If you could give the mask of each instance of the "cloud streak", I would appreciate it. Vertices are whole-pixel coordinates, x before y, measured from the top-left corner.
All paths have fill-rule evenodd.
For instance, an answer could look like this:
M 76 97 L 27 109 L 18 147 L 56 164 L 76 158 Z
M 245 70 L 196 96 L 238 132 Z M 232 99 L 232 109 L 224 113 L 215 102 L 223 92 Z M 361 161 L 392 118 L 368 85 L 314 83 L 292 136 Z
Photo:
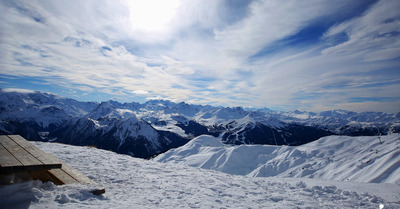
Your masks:
M 0 15 L 3 20 L 0 24 L 0 65 L 1 86 L 9 88 L 22 88 L 22 84 L 13 83 L 11 78 L 23 78 L 34 86 L 34 81 L 40 80 L 47 85 L 89 93 L 93 92 L 135 100 L 150 98 L 168 98 L 172 100 L 219 105 L 269 107 L 281 109 L 298 109 L 318 111 L 339 108 L 360 111 L 369 110 L 391 112 L 400 111 L 400 74 L 399 70 L 400 40 L 400 16 L 397 12 L 400 8 L 398 1 L 272 1 L 254 1 L 243 3 L 230 3 L 226 1 L 180 1 L 172 8 L 175 15 L 163 22 L 162 30 L 146 30 L 139 28 L 132 18 L 138 3 L 122 1 L 105 1 L 99 4 L 94 1 L 67 1 L 63 2 L 37 1 L 0 2 Z

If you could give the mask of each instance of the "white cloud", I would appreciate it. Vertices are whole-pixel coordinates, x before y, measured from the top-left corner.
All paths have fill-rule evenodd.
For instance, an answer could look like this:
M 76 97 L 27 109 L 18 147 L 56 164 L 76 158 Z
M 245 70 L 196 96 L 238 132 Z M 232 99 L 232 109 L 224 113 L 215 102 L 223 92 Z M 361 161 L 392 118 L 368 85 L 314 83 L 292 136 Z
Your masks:
M 224 52 L 234 57 L 245 59 L 271 44 L 297 32 L 310 22 L 324 15 L 328 15 L 337 11 L 342 3 L 337 2 L 333 3 L 330 1 L 288 1 L 271 0 L 267 1 L 254 1 L 250 6 L 250 15 L 238 23 L 216 31 L 216 38 L 220 43 L 220 47 L 222 47 Z
M 380 1 L 361 15 L 330 28 L 318 42 L 308 46 L 287 47 L 259 59 L 249 60 L 251 56 L 287 37 L 296 33 L 315 22 L 335 17 L 350 7 L 362 3 L 343 1 L 253 1 L 241 17 L 233 21 L 221 16 L 228 5 L 221 1 L 181 1 L 168 24 L 168 30 L 152 32 L 135 30 L 131 18 L 128 3 L 124 1 L 105 1 L 101 2 L 89 1 L 34 1 L 0 2 L 0 38 L 0 75 L 38 78 L 46 82 L 72 89 L 77 89 L 123 95 L 129 92 L 140 96 L 168 98 L 178 101 L 188 100 L 198 103 L 210 103 L 220 105 L 265 106 L 284 106 L 314 110 L 333 105 L 339 107 L 349 103 L 351 97 L 372 97 L 384 94 L 386 98 L 400 94 L 395 88 L 399 82 L 394 79 L 399 73 L 388 71 L 399 67 L 397 58 L 400 51 L 398 1 Z M 349 39 L 339 43 L 330 41 L 336 36 L 345 33 Z M 32 13 L 22 12 L 16 8 L 22 8 Z M 380 106 L 368 105 L 372 108 Z
M 328 37 L 343 33 L 347 34 L 348 40 L 343 43 L 330 47 L 322 51 L 322 53 L 328 55 L 337 54 L 345 56 L 354 56 L 354 58 L 360 58 L 366 61 L 376 61 L 396 58 L 400 56 L 399 52 L 400 44 L 400 37 L 395 33 L 399 33 L 400 23 L 399 19 L 400 15 L 398 11 L 400 8 L 400 1 L 390 1 L 382 0 L 373 6 L 373 7 L 360 17 L 358 17 L 331 28 L 324 36 Z
M 144 90 L 136 90 L 131 93 L 133 93 L 139 95 L 145 95 L 149 94 L 149 92 Z
M 5 89 L 1 89 L 1 91 L 6 92 L 11 92 L 26 93 L 33 93 L 36 91 L 26 89 L 12 88 L 3 88 Z

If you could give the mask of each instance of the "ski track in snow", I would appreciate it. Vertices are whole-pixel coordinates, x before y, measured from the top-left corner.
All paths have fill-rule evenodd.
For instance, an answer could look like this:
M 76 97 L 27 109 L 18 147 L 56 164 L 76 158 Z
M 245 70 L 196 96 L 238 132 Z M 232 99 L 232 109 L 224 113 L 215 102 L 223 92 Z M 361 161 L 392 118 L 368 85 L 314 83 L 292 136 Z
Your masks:
M 48 153 L 52 153 L 106 188 L 106 193 L 101 196 L 95 196 L 90 193 L 88 187 L 83 185 L 69 185 L 57 186 L 48 182 L 32 181 L 6 186 L 0 186 L 0 208 L 54 208 L 192 208 L 378 208 L 381 203 L 387 208 L 400 208 L 400 186 L 393 184 L 377 184 L 331 181 L 308 179 L 265 177 L 255 178 L 227 174 L 215 171 L 181 165 L 166 164 L 134 158 L 126 155 L 121 155 L 111 152 L 88 147 L 81 147 L 51 143 L 33 142 L 36 146 Z

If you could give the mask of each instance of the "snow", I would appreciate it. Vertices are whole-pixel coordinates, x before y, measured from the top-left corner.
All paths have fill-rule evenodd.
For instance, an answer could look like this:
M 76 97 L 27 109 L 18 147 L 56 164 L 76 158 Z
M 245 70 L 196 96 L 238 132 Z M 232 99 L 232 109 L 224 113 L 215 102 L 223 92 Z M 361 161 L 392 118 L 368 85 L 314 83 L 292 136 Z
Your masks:
M 116 112 L 117 110 L 118 114 L 122 116 L 122 118 L 124 118 L 134 115 L 134 112 L 132 110 L 126 109 L 118 109 L 117 107 Z
M 400 208 L 400 186 L 395 184 L 356 183 L 356 182 L 331 181 L 303 178 L 288 178 L 270 177 L 254 178 L 181 165 L 160 163 L 136 158 L 90 147 L 81 147 L 54 143 L 34 142 L 34 144 L 44 151 L 55 155 L 105 187 L 107 192 L 101 196 L 96 196 L 90 193 L 88 188 L 83 185 L 70 185 L 56 186 L 49 182 L 31 181 L 4 186 L 0 186 L 0 208 L 111 208 L 379 208 L 381 204 L 386 208 Z M 190 144 L 201 149 L 214 149 L 222 146 L 210 137 L 203 137 Z
M 177 124 L 168 123 L 167 125 L 163 126 L 159 126 L 152 124 L 152 127 L 157 130 L 160 131 L 167 131 L 175 133 L 182 137 L 188 137 L 188 133 L 187 135 L 184 130 L 177 126 L 175 125 Z
M 192 140 L 184 146 L 171 150 L 156 157 L 155 161 L 173 164 L 181 164 L 220 171 L 231 174 L 244 175 L 251 177 L 267 177 L 271 176 L 288 177 L 302 177 L 332 180 L 364 182 L 375 183 L 385 183 L 400 184 L 400 134 L 393 134 L 385 136 L 381 136 L 381 144 L 378 136 L 366 137 L 332 136 L 324 137 L 316 141 L 303 145 L 295 147 L 263 145 L 252 145 L 230 146 L 220 143 L 220 139 L 210 136 L 203 135 Z

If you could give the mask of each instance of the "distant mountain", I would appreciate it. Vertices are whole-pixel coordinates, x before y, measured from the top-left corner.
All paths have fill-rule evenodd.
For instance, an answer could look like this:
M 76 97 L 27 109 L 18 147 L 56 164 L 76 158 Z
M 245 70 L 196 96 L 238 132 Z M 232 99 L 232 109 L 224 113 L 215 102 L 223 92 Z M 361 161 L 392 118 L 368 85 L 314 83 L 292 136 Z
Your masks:
M 131 110 L 118 108 L 119 104 L 112 102 L 103 102 L 87 115 L 69 121 L 50 132 L 47 138 L 55 138 L 56 141 L 69 144 L 80 145 L 92 145 L 103 149 L 115 151 L 119 153 L 128 154 L 137 157 L 147 158 L 151 156 L 185 144 L 190 139 L 178 135 L 172 132 L 157 130 L 145 121 L 138 119 Z
M 53 94 L 37 92 L 33 93 L 3 92 L 5 91 L 0 90 L 0 133 L 5 134 L 19 134 L 31 140 L 39 140 L 41 139 L 40 135 L 51 130 L 53 130 L 61 126 L 68 121 L 82 116 L 87 114 L 95 108 L 99 104 L 92 102 L 79 102 L 75 100 L 61 97 Z
M 363 135 L 377 135 L 400 131 L 400 113 L 392 114 L 372 112 L 360 113 L 338 110 L 316 113 L 295 111 L 287 112 L 265 109 L 245 109 L 241 107 L 216 107 L 208 105 L 195 105 L 182 102 L 176 103 L 165 100 L 150 100 L 143 104 L 135 103 L 121 103 L 114 101 L 98 102 L 81 102 L 47 93 L 38 92 L 30 93 L 8 92 L 0 90 L 0 134 L 19 134 L 30 140 L 55 141 L 77 145 L 88 145 L 145 158 L 182 145 L 197 136 L 204 134 L 219 136 L 224 144 L 245 144 L 301 145 L 329 135 L 338 134 L 358 136 Z
M 273 117 L 286 122 L 322 128 L 322 129 L 331 131 L 337 134 L 356 136 L 363 135 L 375 135 L 391 133 L 400 131 L 400 112 L 396 114 L 391 114 L 379 112 L 364 112 L 360 113 L 343 110 L 338 110 L 324 111 L 319 113 L 305 112 L 299 111 L 295 111 L 283 112 L 279 111 L 275 112 L 267 111 L 266 113 L 269 117 Z

